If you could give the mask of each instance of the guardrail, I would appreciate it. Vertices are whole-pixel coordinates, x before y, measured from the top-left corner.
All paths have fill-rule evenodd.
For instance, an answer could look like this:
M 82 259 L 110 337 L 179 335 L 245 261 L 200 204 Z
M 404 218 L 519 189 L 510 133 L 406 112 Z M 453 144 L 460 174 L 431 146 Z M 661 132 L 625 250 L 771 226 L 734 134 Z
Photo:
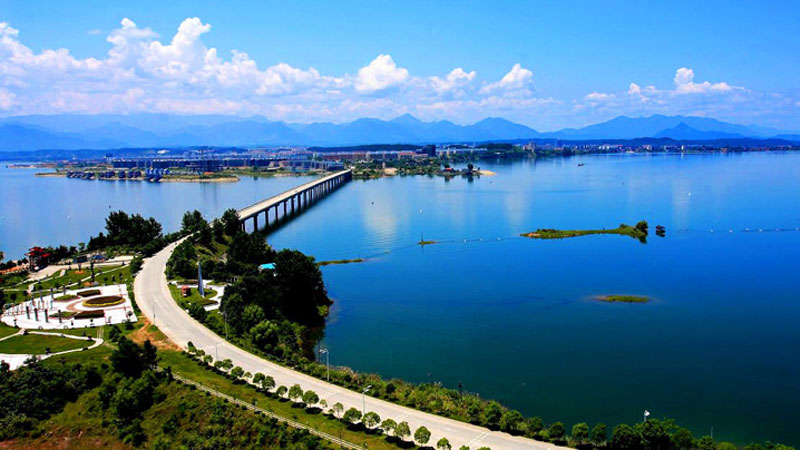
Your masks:
M 345 440 L 327 433 L 317 430 L 299 422 L 280 416 L 272 412 L 235 398 L 231 396 L 208 387 L 192 380 L 173 373 L 173 378 L 185 384 L 193 386 L 199 390 L 206 392 L 214 396 L 227 400 L 233 404 L 242 406 L 254 412 L 260 413 L 275 419 L 280 422 L 285 423 L 291 427 L 307 431 L 311 434 L 332 442 L 344 448 L 355 450 L 365 450 L 366 446 L 359 445 Z

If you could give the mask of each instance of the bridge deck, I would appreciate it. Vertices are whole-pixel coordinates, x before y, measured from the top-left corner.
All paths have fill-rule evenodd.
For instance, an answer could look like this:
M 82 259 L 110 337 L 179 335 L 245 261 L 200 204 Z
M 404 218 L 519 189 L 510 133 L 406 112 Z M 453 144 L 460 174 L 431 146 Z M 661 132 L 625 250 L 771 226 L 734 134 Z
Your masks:
M 320 178 L 316 179 L 292 189 L 276 195 L 255 204 L 242 209 L 237 212 L 240 220 L 245 220 L 250 218 L 270 207 L 281 203 L 290 199 L 294 196 L 299 194 L 320 184 L 351 172 L 351 168 Z

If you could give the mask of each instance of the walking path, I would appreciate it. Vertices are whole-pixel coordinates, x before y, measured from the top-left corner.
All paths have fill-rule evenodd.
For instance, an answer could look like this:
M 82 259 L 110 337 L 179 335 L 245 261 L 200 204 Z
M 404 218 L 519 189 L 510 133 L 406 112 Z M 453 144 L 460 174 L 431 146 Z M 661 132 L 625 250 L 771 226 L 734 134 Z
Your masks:
M 169 291 L 165 273 L 166 263 L 174 249 L 181 241 L 168 246 L 144 262 L 141 272 L 137 276 L 134 283 L 135 298 L 142 312 L 168 337 L 181 348 L 186 349 L 189 341 L 217 360 L 231 359 L 234 365 L 254 374 L 260 372 L 273 377 L 278 385 L 291 386 L 298 383 L 304 390 L 313 390 L 330 405 L 340 401 L 346 410 L 351 407 L 362 410 L 362 401 L 366 411 L 374 411 L 383 419 L 391 418 L 397 421 L 406 420 L 412 431 L 423 425 L 432 432 L 430 442 L 435 444 L 441 437 L 447 437 L 454 449 L 466 444 L 473 448 L 488 447 L 494 450 L 517 450 L 524 449 L 553 450 L 565 447 L 489 430 L 485 428 L 427 413 L 361 394 L 293 370 L 249 353 L 226 341 L 189 316 L 173 299 Z

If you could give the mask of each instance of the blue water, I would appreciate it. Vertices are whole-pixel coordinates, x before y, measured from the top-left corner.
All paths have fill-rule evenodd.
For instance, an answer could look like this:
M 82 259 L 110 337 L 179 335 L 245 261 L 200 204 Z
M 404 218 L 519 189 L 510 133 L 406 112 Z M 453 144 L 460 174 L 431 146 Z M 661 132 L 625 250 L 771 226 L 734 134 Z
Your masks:
M 44 169 L 12 169 L 2 165 L 0 169 L 0 251 L 5 252 L 7 258 L 20 258 L 32 246 L 87 243 L 90 236 L 102 231 L 109 212 L 119 210 L 156 218 L 163 226 L 165 232 L 178 231 L 184 211 L 197 209 L 207 217 L 218 217 L 228 208 L 242 208 L 308 181 L 308 177 L 280 177 L 267 179 L 247 177 L 235 183 L 184 183 L 176 182 L 150 183 L 139 181 L 92 181 L 52 177 L 36 177 L 34 173 L 48 171 Z
M 715 437 L 740 442 L 769 439 L 800 444 L 800 386 L 800 260 L 800 154 L 752 154 L 701 156 L 601 156 L 484 166 L 498 175 L 474 180 L 411 177 L 352 182 L 269 238 L 278 247 L 295 247 L 324 259 L 369 257 L 368 263 L 324 268 L 325 279 L 336 302 L 323 345 L 330 349 L 331 363 L 416 381 L 440 381 L 453 388 L 461 381 L 465 388 L 549 421 L 637 422 L 646 408 L 657 417 L 673 417 L 699 435 L 714 431 Z M 642 219 L 668 227 L 665 239 L 651 235 L 646 246 L 629 237 L 604 235 L 545 241 L 517 237 L 538 227 L 573 228 L 613 227 Z M 646 295 L 655 299 L 649 304 L 605 304 L 590 300 L 592 296 L 617 293 Z M 413 244 L 421 239 L 444 242 L 422 248 Z
M 416 381 L 438 381 L 472 391 L 548 421 L 617 423 L 639 421 L 645 408 L 657 417 L 670 416 L 700 436 L 714 428 L 714 437 L 739 443 L 769 439 L 800 446 L 800 385 L 800 260 L 800 154 L 761 153 L 724 155 L 614 155 L 480 165 L 498 174 L 470 181 L 460 178 L 399 177 L 349 183 L 268 237 L 274 246 L 298 248 L 320 260 L 365 257 L 366 263 L 324 267 L 325 280 L 335 303 L 322 345 L 330 349 L 331 363 Z M 32 243 L 80 242 L 101 229 L 109 206 L 156 216 L 169 231 L 177 228 L 184 210 L 197 208 L 209 215 L 249 204 L 305 181 L 295 178 L 246 180 L 233 184 L 135 184 L 35 178 L 30 171 L 0 169 L 0 248 L 17 255 Z M 542 227 L 575 228 L 615 227 L 621 222 L 632 224 L 642 219 L 668 227 L 665 239 L 651 235 L 646 245 L 625 236 L 605 235 L 546 241 L 523 238 L 518 234 Z M 590 299 L 603 294 L 639 294 L 654 298 L 647 304 L 604 304 Z M 414 244 L 422 238 L 442 242 L 422 248 Z

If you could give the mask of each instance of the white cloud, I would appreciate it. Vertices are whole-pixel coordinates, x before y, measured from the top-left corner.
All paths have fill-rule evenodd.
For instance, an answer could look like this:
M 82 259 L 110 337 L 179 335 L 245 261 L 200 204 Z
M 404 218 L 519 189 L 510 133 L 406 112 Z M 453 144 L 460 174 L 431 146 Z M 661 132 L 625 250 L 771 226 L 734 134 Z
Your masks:
M 675 85 L 675 93 L 680 94 L 719 92 L 728 92 L 734 89 L 733 87 L 724 82 L 712 83 L 706 81 L 699 83 L 694 83 L 694 70 L 683 67 L 677 70 L 673 80 Z
M 7 110 L 11 108 L 14 104 L 15 95 L 11 92 L 5 89 L 0 88 L 0 109 Z
M 387 54 L 382 54 L 377 57 L 368 65 L 358 70 L 358 74 L 355 83 L 355 89 L 360 92 L 373 92 L 399 85 L 405 82 L 409 79 L 409 73 L 407 69 L 397 67 L 391 56 Z
M 533 72 L 527 69 L 522 68 L 521 64 L 517 63 L 512 68 L 502 79 L 494 83 L 488 84 L 481 89 L 481 93 L 489 93 L 502 90 L 511 91 L 527 89 L 533 78 Z
M 469 72 L 464 71 L 462 67 L 459 67 L 452 70 L 444 79 L 436 76 L 430 77 L 434 90 L 440 94 L 457 90 L 471 83 L 476 78 L 476 73 L 474 70 Z
M 600 102 L 609 100 L 615 98 L 614 94 L 603 93 L 599 92 L 593 92 L 586 95 L 584 100 L 595 102 Z
M 0 115 L 22 114 L 167 112 L 188 114 L 209 113 L 244 115 L 260 114 L 275 119 L 305 122 L 322 120 L 340 122 L 366 116 L 389 118 L 408 112 L 426 120 L 446 119 L 470 123 L 493 114 L 536 126 L 534 119 L 574 126 L 577 121 L 604 120 L 619 114 L 704 114 L 736 121 L 751 122 L 778 115 L 797 118 L 798 96 L 755 92 L 723 82 L 697 81 L 693 69 L 682 67 L 676 71 L 672 84 L 663 88 L 634 83 L 619 92 L 591 92 L 571 102 L 533 94 L 533 72 L 517 63 L 500 80 L 480 81 L 476 72 L 457 67 L 443 74 L 415 75 L 397 65 L 388 53 L 381 54 L 353 75 L 324 74 L 313 67 L 295 67 L 287 61 L 258 62 L 242 49 L 223 54 L 204 41 L 213 35 L 212 26 L 195 17 L 183 20 L 173 35 L 162 38 L 148 27 L 138 25 L 128 17 L 121 20 L 118 27 L 107 34 L 108 53 L 97 57 L 75 58 L 67 48 L 33 50 L 22 43 L 20 31 L 0 21 Z

